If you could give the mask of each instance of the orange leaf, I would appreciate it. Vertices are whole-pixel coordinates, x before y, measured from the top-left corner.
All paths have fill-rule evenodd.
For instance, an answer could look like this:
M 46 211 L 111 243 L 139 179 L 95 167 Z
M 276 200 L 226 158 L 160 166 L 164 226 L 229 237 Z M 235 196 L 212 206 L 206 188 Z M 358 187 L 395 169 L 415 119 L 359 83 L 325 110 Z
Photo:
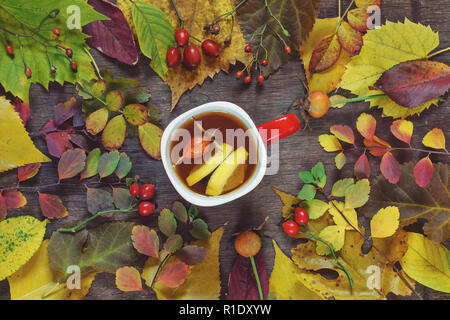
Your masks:
M 359 53 L 363 45 L 363 38 L 362 33 L 357 30 L 353 29 L 347 22 L 343 21 L 339 27 L 337 33 L 338 40 L 342 47 L 350 54 L 355 55 Z
M 134 248 L 140 253 L 145 255 L 159 259 L 159 239 L 156 231 L 145 226 L 139 225 L 133 227 L 132 232 L 132 239 Z
M 368 30 L 368 26 L 367 20 L 368 22 L 369 15 L 366 9 L 367 8 L 355 8 L 357 9 L 350 10 L 347 15 L 347 19 L 352 28 L 361 32 L 364 32 Z
M 313 51 L 309 66 L 309 71 L 312 73 L 321 72 L 326 70 L 333 66 L 340 57 L 342 47 L 341 46 L 336 35 L 330 35 L 320 40 L 315 47 Z
M 418 161 L 418 162 L 415 166 L 413 171 L 415 179 L 417 185 L 423 188 L 427 186 L 430 182 L 433 176 L 434 168 L 429 156 L 428 156 Z
M 366 139 L 363 140 L 364 144 L 369 151 L 372 155 L 377 157 L 382 156 L 387 152 L 390 150 L 391 146 L 390 144 L 374 135 L 372 142 Z
M 345 125 L 334 125 L 330 128 L 330 132 L 334 134 L 339 140 L 352 144 L 356 143 L 355 142 L 354 132 L 353 131 L 349 126 Z
M 400 165 L 391 152 L 386 152 L 388 153 L 385 153 L 381 161 L 380 166 L 380 170 L 383 175 L 390 183 L 395 184 L 399 181 L 400 175 Z
M 423 144 L 428 147 L 435 149 L 442 149 L 446 150 L 445 146 L 445 142 L 446 143 L 444 134 L 442 130 L 437 128 L 434 128 L 425 135 L 422 141 Z
M 4 220 L 5 219 L 7 215 L 7 211 L 6 202 L 4 198 L 0 192 L 0 221 Z
M 162 269 L 157 278 L 157 282 L 167 287 L 174 288 L 179 286 L 183 284 L 189 273 L 189 266 L 183 262 L 177 261 L 172 263 L 168 264 Z
M 55 195 L 39 193 L 39 202 L 40 206 L 43 216 L 49 219 L 56 219 L 66 217 L 69 213 L 59 197 Z
M 32 164 L 29 164 L 18 168 L 18 179 L 19 183 L 30 179 L 32 178 L 38 173 L 41 166 L 41 163 L 36 163 Z
M 22 207 L 26 205 L 27 201 L 25 197 L 20 191 L 16 190 L 8 190 L 2 192 L 2 195 L 5 200 L 7 210 L 8 209 L 17 209 Z
M 143 291 L 142 286 L 141 276 L 139 272 L 136 268 L 126 266 L 116 270 L 116 277 L 115 281 L 117 288 L 124 292 Z
M 86 155 L 83 149 L 77 148 L 78 149 L 68 150 L 63 153 L 58 164 L 58 176 L 60 180 L 71 178 L 75 176 L 80 173 L 84 169 L 85 165 Z
M 356 126 L 359 133 L 366 139 L 370 141 L 372 141 L 375 134 L 376 126 L 376 119 L 371 115 L 366 113 L 362 113 L 358 118 L 357 121 Z
M 371 173 L 370 165 L 367 157 L 365 153 L 363 153 L 356 162 L 354 166 L 354 174 L 357 179 L 360 179 L 369 178 Z
M 412 135 L 413 131 L 413 124 L 411 121 L 405 120 L 397 120 L 392 123 L 392 124 L 390 128 L 391 131 L 394 136 L 401 141 L 402 141 L 410 145 Z

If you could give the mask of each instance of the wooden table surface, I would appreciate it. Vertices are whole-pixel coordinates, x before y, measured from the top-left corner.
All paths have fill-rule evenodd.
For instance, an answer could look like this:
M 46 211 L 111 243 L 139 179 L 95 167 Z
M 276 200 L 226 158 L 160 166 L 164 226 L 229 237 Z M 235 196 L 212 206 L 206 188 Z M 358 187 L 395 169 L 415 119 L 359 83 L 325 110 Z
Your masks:
M 266 216 L 271 217 L 264 229 L 263 248 L 267 270 L 271 271 L 274 257 L 271 238 L 275 239 L 286 254 L 297 243 L 283 234 L 281 226 L 281 201 L 271 190 L 272 185 L 286 192 L 297 193 L 301 184 L 297 176 L 298 171 L 308 170 L 319 161 L 324 162 L 330 181 L 354 175 L 352 165 L 356 160 L 356 155 L 349 157 L 347 165 L 340 172 L 335 168 L 333 156 L 323 151 L 318 142 L 318 135 L 329 132 L 329 127 L 334 124 L 346 124 L 353 127 L 359 114 L 368 111 L 377 118 L 377 136 L 392 141 L 388 128 L 393 119 L 381 117 L 381 110 L 368 110 L 368 103 L 354 103 L 341 109 L 332 110 L 324 117 L 310 122 L 311 129 L 294 135 L 280 142 L 280 168 L 278 174 L 265 177 L 260 185 L 251 193 L 235 201 L 218 207 L 200 209 L 200 214 L 208 223 L 211 231 L 228 222 L 221 244 L 220 259 L 222 295 L 225 294 L 228 275 L 236 254 L 233 247 L 232 234 L 260 224 Z M 118 77 L 128 77 L 138 79 L 152 94 L 151 102 L 161 108 L 164 127 L 178 115 L 196 106 L 209 101 L 224 100 L 232 102 L 243 107 L 257 124 L 268 121 L 278 116 L 297 98 L 303 96 L 301 80 L 305 78 L 302 63 L 295 57 L 285 66 L 265 81 L 263 86 L 251 85 L 247 87 L 233 77 L 238 67 L 231 68 L 229 76 L 222 72 L 212 80 L 208 78 L 202 86 L 184 94 L 173 112 L 169 112 L 171 97 L 169 89 L 149 67 L 149 60 L 141 55 L 136 67 L 128 67 L 104 56 L 95 50 L 91 51 L 100 68 L 110 69 Z M 450 47 L 450 8 L 447 0 L 410 0 L 384 0 L 382 10 L 382 20 L 401 21 L 406 17 L 413 21 L 428 25 L 440 34 L 440 48 Z M 132 174 L 140 176 L 144 182 L 155 183 L 157 191 L 156 201 L 158 208 L 171 207 L 172 202 L 180 198 L 164 173 L 162 163 L 151 159 L 144 154 L 136 137 L 127 139 L 121 150 L 131 157 L 133 164 Z M 68 99 L 77 93 L 72 85 L 60 86 L 52 85 L 48 93 L 40 86 L 36 85 L 31 88 L 31 105 L 32 113 L 27 128 L 39 149 L 47 152 L 43 139 L 37 137 L 40 129 L 53 116 L 53 106 Z M 45 191 L 60 195 L 69 212 L 69 217 L 48 225 L 46 238 L 63 223 L 88 217 L 85 201 L 85 188 L 81 185 L 76 188 L 62 185 Z M 441 128 L 450 139 L 448 126 L 450 103 L 447 99 L 418 117 L 413 117 L 414 127 L 413 145 L 420 145 L 420 138 L 429 130 L 435 127 Z M 86 299 L 148 299 L 145 295 L 138 293 L 124 293 L 115 288 L 114 275 L 105 273 L 97 276 Z M 56 161 L 43 165 L 37 177 L 23 185 L 30 186 L 57 182 Z M 36 194 L 26 194 L 29 204 L 24 208 L 10 212 L 9 216 L 28 214 L 41 218 Z M 337 0 L 322 0 L 319 17 L 337 17 Z M 116 218 L 152 226 L 156 226 L 156 217 L 142 218 L 136 214 L 126 214 Z M 450 299 L 450 295 L 437 292 L 417 284 L 417 288 L 425 299 Z M 0 174 L 0 186 L 12 186 L 16 178 L 16 171 Z M 0 283 L 0 299 L 9 299 L 9 288 L 6 280 Z M 417 160 L 419 155 L 408 153 L 399 156 L 399 161 Z M 436 57 L 436 60 L 450 64 L 450 52 Z M 374 174 L 378 174 L 377 166 L 373 162 L 372 169 Z M 446 162 L 446 158 L 433 157 L 435 161 Z M 343 7 L 350 2 L 343 0 Z

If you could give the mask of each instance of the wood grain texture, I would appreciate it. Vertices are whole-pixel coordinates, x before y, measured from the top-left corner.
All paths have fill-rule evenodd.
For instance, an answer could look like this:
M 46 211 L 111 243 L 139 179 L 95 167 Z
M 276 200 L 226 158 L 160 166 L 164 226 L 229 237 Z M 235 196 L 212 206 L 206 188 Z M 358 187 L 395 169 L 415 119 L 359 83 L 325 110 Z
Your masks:
M 353 175 L 353 164 L 359 155 L 355 154 L 348 155 L 348 164 L 339 172 L 334 165 L 334 157 L 322 150 L 318 142 L 318 135 L 329 132 L 329 127 L 334 124 L 346 124 L 353 127 L 360 112 L 368 111 L 368 103 L 354 103 L 338 110 L 331 110 L 325 117 L 310 121 L 311 129 L 295 134 L 280 143 L 280 167 L 277 175 L 266 176 L 263 181 L 253 192 L 231 203 L 214 208 L 200 209 L 200 215 L 208 222 L 211 231 L 228 222 L 222 241 L 220 255 L 222 284 L 226 286 L 230 270 L 236 254 L 233 247 L 232 234 L 258 225 L 269 215 L 269 220 L 264 230 L 263 247 L 268 273 L 272 269 L 274 255 L 270 238 L 274 238 L 286 253 L 297 244 L 282 233 L 281 204 L 278 197 L 271 190 L 272 185 L 286 192 L 296 193 L 301 185 L 297 175 L 298 171 L 308 170 L 318 161 L 324 162 L 330 181 Z M 100 68 L 111 69 L 117 77 L 134 77 L 153 93 L 151 102 L 160 107 L 164 126 L 178 115 L 196 106 L 209 101 L 224 100 L 238 104 L 246 110 L 257 124 L 268 121 L 280 115 L 294 99 L 303 96 L 301 81 L 304 77 L 303 65 L 294 56 L 289 63 L 265 81 L 263 86 L 252 85 L 245 86 L 234 78 L 237 67 L 232 68 L 229 75 L 222 72 L 212 80 L 208 78 L 202 86 L 184 94 L 174 111 L 169 113 L 171 98 L 169 89 L 149 67 L 149 60 L 141 55 L 139 63 L 134 67 L 128 67 L 104 56 L 95 50 L 91 51 Z M 413 21 L 431 25 L 432 29 L 440 33 L 441 49 L 450 45 L 450 33 L 449 26 L 450 8 L 446 0 L 429 1 L 387 0 L 383 2 L 382 20 L 403 21 L 405 16 Z M 129 155 L 133 163 L 132 174 L 140 176 L 143 181 L 155 184 L 157 189 L 156 201 L 158 209 L 171 206 L 172 201 L 180 199 L 163 171 L 162 162 L 154 161 L 144 154 L 136 137 L 128 138 L 121 150 Z M 31 104 L 32 114 L 27 127 L 31 135 L 37 136 L 40 128 L 52 117 L 53 106 L 76 94 L 72 85 L 61 87 L 53 84 L 48 92 L 36 85 L 31 89 Z M 75 187 L 63 185 L 48 189 L 44 192 L 59 194 L 69 211 L 69 216 L 61 221 L 55 221 L 48 225 L 47 237 L 64 223 L 89 217 L 85 202 L 85 188 L 81 185 Z M 441 127 L 449 140 L 448 117 L 450 102 L 446 100 L 426 111 L 419 117 L 413 117 L 414 129 L 413 145 L 420 145 L 422 136 L 433 127 Z M 115 288 L 113 274 L 99 274 L 96 279 L 86 299 L 148 299 L 145 295 L 138 293 L 124 293 Z M 57 182 L 56 162 L 43 165 L 39 174 L 23 186 L 43 185 Z M 41 218 L 36 193 L 27 193 L 28 205 L 20 210 L 10 211 L 9 216 L 28 214 Z M 381 110 L 369 110 L 377 119 L 377 135 L 383 139 L 394 141 L 389 132 L 390 118 L 381 118 Z M 337 16 L 337 0 L 325 0 L 320 3 L 320 18 Z M 156 216 L 142 218 L 135 214 L 125 214 L 112 218 L 127 220 L 156 227 Z M 450 299 L 450 295 L 437 292 L 418 285 L 418 291 L 427 299 Z M 15 183 L 16 171 L 0 175 L 0 186 L 9 186 Z M 3 280 L 0 284 L 0 299 L 9 299 L 9 290 L 7 282 Z M 419 159 L 420 154 L 404 153 L 397 155 L 400 162 Z M 450 65 L 450 53 L 433 58 Z M 46 149 L 43 140 L 38 136 L 34 140 L 41 151 Z M 433 156 L 433 161 L 447 162 L 447 158 Z M 377 166 L 372 162 L 373 174 L 379 174 Z M 342 1 L 344 7 L 351 1 Z M 104 222 L 106 218 L 91 225 Z M 223 295 L 227 288 L 222 288 Z

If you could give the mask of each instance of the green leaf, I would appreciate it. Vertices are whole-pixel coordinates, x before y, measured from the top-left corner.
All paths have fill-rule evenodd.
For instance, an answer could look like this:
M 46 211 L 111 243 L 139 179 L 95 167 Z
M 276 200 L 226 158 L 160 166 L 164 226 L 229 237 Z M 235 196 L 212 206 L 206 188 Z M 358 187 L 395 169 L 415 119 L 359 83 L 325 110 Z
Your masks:
M 325 176 L 325 171 L 324 166 L 322 162 L 318 162 L 311 170 L 311 172 L 313 176 L 316 180 L 319 180 Z
M 332 188 L 332 195 L 336 197 L 344 197 L 345 195 L 345 191 L 349 186 L 354 184 L 354 179 L 352 178 L 345 178 L 335 182 Z
M 168 237 L 176 233 L 177 223 L 173 212 L 172 212 L 168 209 L 163 209 L 160 213 L 159 217 L 158 218 L 158 225 L 161 232 Z
M 136 200 L 131 194 L 130 195 L 129 189 L 121 188 L 113 188 L 113 200 L 114 204 L 118 209 L 123 210 L 128 210 L 133 204 Z
M 130 171 L 132 167 L 132 163 L 130 159 L 127 154 L 123 153 L 120 153 L 120 158 L 117 167 L 115 171 L 116 176 L 120 179 L 122 179 L 127 176 Z
M 120 148 L 123 144 L 125 140 L 126 134 L 126 123 L 123 115 L 118 115 L 110 120 L 106 126 L 102 133 L 102 143 L 106 150 L 115 150 Z
M 303 172 L 299 172 L 299 177 L 303 182 L 304 183 L 313 183 L 315 180 L 310 171 L 301 171 Z
M 318 186 L 318 187 L 323 188 L 325 187 L 327 180 L 327 179 L 326 175 L 325 175 L 321 177 L 318 182 L 316 182 Z
M 149 120 L 148 111 L 148 110 L 144 105 L 140 104 L 130 104 L 126 106 L 125 106 L 123 110 L 123 114 L 128 122 L 133 125 L 135 126 L 139 126 L 144 124 Z
M 339 170 L 343 168 L 343 167 L 346 163 L 346 157 L 344 153 L 342 152 L 339 153 L 339 154 L 335 156 L 335 160 L 336 168 L 339 169 Z
M 187 223 L 188 219 L 188 214 L 186 208 L 181 202 L 177 201 L 175 201 L 172 206 L 172 211 L 174 214 L 175 218 L 179 221 L 183 223 Z
M 329 205 L 325 202 L 317 199 L 311 199 L 313 200 L 304 201 L 300 203 L 299 202 L 299 206 L 307 211 L 310 219 L 312 220 L 320 218 L 328 209 Z
M 120 160 L 120 156 L 119 152 L 117 150 L 113 151 L 110 151 L 112 152 L 102 154 L 99 160 L 98 167 L 98 171 L 101 179 L 109 176 L 113 173 L 114 173 L 116 169 L 118 166 Z
M 112 111 L 117 111 L 122 107 L 124 100 L 123 94 L 118 90 L 112 90 L 107 93 L 107 94 L 105 98 L 105 102 L 107 106 L 108 109 Z
M 159 9 L 153 5 L 142 1 L 134 1 L 132 8 L 132 12 L 134 27 L 135 27 L 138 40 L 142 53 L 152 60 L 150 64 L 151 68 L 165 81 L 165 75 L 168 69 L 166 59 L 166 54 L 169 47 L 175 46 L 174 35 L 174 30 L 167 16 Z
M 113 202 L 114 202 L 113 198 L 110 193 L 104 190 L 95 188 L 87 188 L 87 194 L 86 198 L 88 211 L 92 214 L 95 214 L 101 211 L 109 210 L 114 209 Z
M 84 170 L 81 174 L 80 180 L 86 179 L 91 177 L 97 175 L 98 171 L 98 165 L 101 154 L 101 150 L 99 148 L 95 148 L 89 152 L 86 162 L 86 166 Z
M 174 253 L 181 248 L 183 244 L 183 240 L 181 236 L 177 234 L 173 234 L 167 238 L 162 248 L 170 254 L 172 254 Z
M 191 235 L 195 238 L 199 240 L 203 240 L 208 238 L 211 236 L 211 232 L 208 230 L 208 226 L 205 221 L 199 218 L 196 218 L 192 223 L 192 229 L 189 231 Z
M 190 205 L 189 209 L 188 210 L 188 215 L 191 219 L 191 220 L 197 217 L 199 212 L 198 209 L 198 207 L 194 205 Z
M 297 197 L 302 200 L 313 200 L 316 194 L 316 189 L 314 185 L 310 184 L 304 184 Z
M 64 152 L 61 157 L 58 163 L 58 176 L 59 180 L 68 179 L 73 177 L 82 172 L 85 166 L 86 155 L 83 149 L 78 148 L 76 149 L 71 149 Z
M 125 100 L 126 104 L 132 104 L 136 103 L 140 104 L 145 103 L 150 100 L 151 95 L 147 89 L 145 88 L 137 88 L 139 89 L 133 91 L 129 91 L 125 93 Z
M 358 208 L 364 206 L 369 199 L 370 188 L 370 184 L 368 179 L 363 179 L 358 181 L 354 184 L 346 188 L 345 193 L 345 209 L 352 208 Z
M 107 108 L 103 107 L 91 113 L 90 114 L 87 118 L 85 122 L 86 122 L 86 130 L 92 135 L 96 135 L 104 129 L 108 121 L 109 116 L 109 112 Z

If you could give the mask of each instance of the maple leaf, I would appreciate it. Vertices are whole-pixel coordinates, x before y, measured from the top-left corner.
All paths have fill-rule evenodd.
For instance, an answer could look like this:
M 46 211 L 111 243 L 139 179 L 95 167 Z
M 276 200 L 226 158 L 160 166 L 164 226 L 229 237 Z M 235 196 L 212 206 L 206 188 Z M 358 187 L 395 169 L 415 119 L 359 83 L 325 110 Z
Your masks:
M 385 25 L 380 28 L 368 31 L 364 38 L 364 45 L 359 55 L 353 57 L 348 64 L 339 86 L 344 89 L 350 90 L 353 93 L 360 96 L 365 96 L 379 94 L 379 91 L 370 89 L 385 71 L 402 62 L 410 60 L 417 60 L 426 59 L 430 52 L 439 45 L 439 36 L 429 27 L 414 23 L 406 18 L 404 23 L 387 21 Z M 404 118 L 413 115 L 418 114 L 427 109 L 433 104 L 437 104 L 437 100 L 435 99 L 413 108 L 402 107 L 387 97 L 378 98 L 370 100 L 370 106 L 373 107 L 377 106 L 383 109 L 383 115 L 395 118 Z

